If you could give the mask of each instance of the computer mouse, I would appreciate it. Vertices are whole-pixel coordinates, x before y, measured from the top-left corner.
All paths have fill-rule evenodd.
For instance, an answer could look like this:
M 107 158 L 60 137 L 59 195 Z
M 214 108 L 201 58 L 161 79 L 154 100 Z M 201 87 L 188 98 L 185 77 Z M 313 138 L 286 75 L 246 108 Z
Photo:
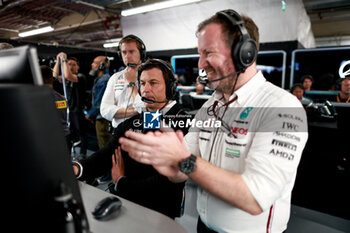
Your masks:
M 114 196 L 110 196 L 101 200 L 96 206 L 92 214 L 96 220 L 107 220 L 111 219 L 115 217 L 119 214 L 122 204 L 121 200 L 118 197 Z

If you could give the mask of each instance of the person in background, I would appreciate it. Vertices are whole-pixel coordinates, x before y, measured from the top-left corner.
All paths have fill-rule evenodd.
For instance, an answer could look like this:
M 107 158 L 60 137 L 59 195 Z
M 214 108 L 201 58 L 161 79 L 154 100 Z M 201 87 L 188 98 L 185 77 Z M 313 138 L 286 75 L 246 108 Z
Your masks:
M 298 98 L 299 101 L 305 106 L 309 104 L 310 102 L 311 104 L 311 100 L 305 97 L 304 98 L 305 91 L 303 85 L 300 83 L 296 83 L 292 86 L 291 91 L 291 93 Z
M 329 99 L 331 101 L 341 103 L 349 103 L 350 99 L 350 76 L 346 76 L 345 78 L 342 78 L 337 81 L 340 82 L 336 85 L 339 85 L 340 90 L 338 94 Z
M 126 68 L 123 70 L 113 75 L 108 82 L 105 92 L 102 99 L 100 110 L 102 117 L 112 122 L 113 129 L 120 123 L 126 119 L 139 113 L 143 105 L 141 98 L 138 94 L 135 84 L 137 71 L 146 55 L 146 48 L 141 39 L 134 35 L 128 35 L 123 37 L 119 43 L 118 52 L 120 55 Z
M 256 58 L 258 53 L 259 35 L 258 28 L 252 19 L 246 16 L 241 16 L 233 10 L 223 10 L 199 24 L 197 31 L 199 59 L 198 68 L 206 71 L 209 88 L 216 90 L 213 94 L 197 113 L 195 117 L 196 122 L 215 121 L 211 124 L 192 126 L 185 138 L 181 133 L 164 130 L 145 134 L 129 131 L 119 141 L 123 150 L 127 151 L 132 158 L 139 162 L 151 165 L 159 172 L 174 182 L 182 182 L 189 178 L 198 184 L 197 209 L 199 216 L 196 232 L 238 232 L 242 233 L 261 232 L 282 232 L 286 229 L 290 214 L 291 196 L 301 155 L 308 137 L 306 113 L 300 102 L 290 93 L 268 82 L 256 67 Z
M 90 76 L 95 77 L 94 84 L 92 90 L 92 105 L 88 113 L 84 117 L 95 124 L 96 132 L 97 139 L 99 148 L 103 148 L 108 142 L 110 138 L 110 134 L 108 131 L 109 121 L 103 118 L 100 113 L 100 109 L 101 101 L 107 85 L 107 83 L 110 77 L 109 73 L 109 69 L 110 63 L 106 56 L 98 56 L 94 58 L 94 59 L 91 65 L 91 69 L 89 73 Z
M 125 132 L 130 130 L 145 133 L 154 131 L 154 129 L 144 127 L 144 114 L 138 114 L 120 123 L 117 128 L 113 128 L 113 133 L 110 141 L 106 146 L 93 154 L 86 159 L 78 162 L 73 162 L 73 169 L 79 180 L 91 179 L 111 170 L 114 183 L 110 185 L 110 191 L 115 194 L 129 200 L 174 218 L 180 215 L 184 183 L 173 183 L 165 176 L 161 175 L 151 166 L 139 163 L 131 159 L 126 151 L 120 150 L 118 140 Z M 168 124 L 169 121 L 178 123 L 181 121 L 185 122 L 187 115 L 173 99 L 176 89 L 176 81 L 171 66 L 162 60 L 154 59 L 150 59 L 141 65 L 137 82 L 138 83 L 140 95 L 148 99 L 145 103 L 146 113 L 150 111 L 159 113 L 158 117 L 162 116 Z M 179 123 L 175 129 L 181 129 L 183 133 L 187 133 L 187 127 L 180 128 Z
M 66 87 L 67 99 L 69 111 L 69 116 L 71 135 L 76 138 L 73 138 L 73 141 L 80 140 L 80 156 L 84 157 L 86 155 L 88 143 L 86 131 L 84 115 L 83 111 L 86 89 L 86 76 L 79 72 L 79 63 L 77 59 L 73 57 L 67 58 L 67 54 L 61 51 L 56 58 L 56 62 L 54 66 L 52 74 L 54 78 L 56 78 L 62 83 L 62 76 L 60 75 L 61 65 L 61 57 L 63 64 L 63 69 Z
M 205 86 L 200 83 L 198 78 L 197 77 L 196 84 L 196 94 L 203 94 L 205 89 Z
M 62 126 L 66 140 L 68 152 L 70 152 L 71 145 L 70 136 L 70 130 L 67 123 L 67 103 L 65 97 L 53 89 L 53 87 L 53 82 L 52 69 L 45 65 L 41 65 L 43 66 L 40 66 L 42 76 L 44 85 L 46 85 L 52 88 L 55 102 L 57 110 L 58 110 L 60 117 Z
M 308 91 L 312 90 L 312 86 L 314 81 L 313 77 L 310 75 L 305 75 L 301 78 L 301 82 L 304 88 L 304 91 Z

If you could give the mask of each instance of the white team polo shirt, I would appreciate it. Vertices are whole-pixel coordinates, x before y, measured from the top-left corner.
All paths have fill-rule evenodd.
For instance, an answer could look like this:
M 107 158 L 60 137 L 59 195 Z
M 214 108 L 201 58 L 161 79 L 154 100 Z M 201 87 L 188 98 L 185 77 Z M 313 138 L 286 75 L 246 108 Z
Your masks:
M 124 78 L 125 68 L 124 70 L 114 74 L 110 78 L 108 82 L 101 102 L 100 111 L 102 117 L 112 122 L 112 125 L 115 129 L 123 120 L 130 118 L 128 117 L 118 119 L 114 118 L 115 113 L 122 108 L 135 108 L 139 113 L 143 110 L 144 105 L 139 94 L 137 94 L 134 99 L 131 97 L 132 93 L 128 87 L 129 82 Z
M 215 92 L 211 98 L 203 105 L 196 115 L 195 120 L 202 120 L 211 119 L 220 121 L 227 127 L 216 128 L 211 125 L 211 127 L 191 127 L 190 131 L 185 138 L 186 146 L 192 154 L 199 156 L 217 166 L 230 171 L 241 174 L 248 187 L 263 211 L 260 215 L 254 216 L 219 199 L 198 187 L 197 204 L 197 210 L 203 222 L 212 229 L 219 232 L 253 233 L 258 232 L 281 232 L 286 229 L 290 213 L 291 192 L 294 184 L 298 165 L 308 136 L 306 114 L 299 100 L 288 92 L 266 81 L 260 71 L 254 77 L 232 95 L 230 99 L 238 98 L 226 107 L 222 101 L 222 94 Z M 216 187 L 221 189 L 226 187 Z

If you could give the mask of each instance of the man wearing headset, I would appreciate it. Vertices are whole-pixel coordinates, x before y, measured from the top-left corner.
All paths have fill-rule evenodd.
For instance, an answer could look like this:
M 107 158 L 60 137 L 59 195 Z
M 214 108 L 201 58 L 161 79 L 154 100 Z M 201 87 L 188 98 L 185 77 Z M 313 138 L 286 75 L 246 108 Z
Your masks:
M 99 148 L 103 148 L 108 142 L 110 137 L 110 133 L 108 131 L 108 121 L 101 116 L 100 111 L 100 107 L 103 95 L 106 89 L 107 83 L 110 78 L 109 70 L 110 62 L 106 56 L 98 56 L 94 58 L 94 59 L 91 65 L 91 69 L 89 73 L 90 76 L 95 77 L 93 86 L 92 91 L 92 105 L 90 109 L 86 115 L 85 113 L 85 118 L 95 124 L 96 132 L 97 139 Z
M 136 74 L 141 62 L 145 60 L 146 54 L 146 49 L 145 45 L 141 39 L 134 35 L 128 35 L 120 40 L 117 51 L 126 67 L 125 69 L 113 75 L 108 82 L 107 87 L 102 99 L 101 106 L 101 115 L 106 119 L 113 122 L 112 123 L 113 128 L 116 128 L 120 122 L 134 115 L 138 114 L 143 106 L 141 99 L 134 84 L 136 78 Z
M 154 114 L 155 117 L 160 112 L 165 122 L 186 122 L 188 117 L 186 114 L 173 99 L 176 91 L 176 80 L 174 74 L 170 65 L 161 60 L 155 59 L 151 59 L 141 65 L 138 72 L 137 83 L 139 93 L 145 103 L 146 111 L 142 114 L 135 115 L 119 124 L 117 128 L 114 128 L 110 142 L 103 148 L 93 154 L 86 159 L 78 162 L 73 162 L 73 168 L 77 178 L 81 180 L 92 179 L 100 176 L 112 168 L 112 175 L 114 183 L 110 184 L 110 191 L 117 195 L 144 206 L 164 214 L 172 218 L 179 216 L 181 212 L 181 206 L 183 198 L 183 192 L 184 182 L 172 183 L 167 177 L 160 174 L 151 166 L 142 164 L 135 161 L 128 156 L 127 152 L 120 150 L 118 139 L 123 136 L 125 131 L 131 130 L 136 132 L 145 133 L 152 130 L 145 127 L 144 122 L 145 115 Z M 187 128 L 174 127 L 181 130 L 187 134 Z
M 286 228 L 290 213 L 291 191 L 293 187 L 300 158 L 308 136 L 306 114 L 300 102 L 288 92 L 266 81 L 261 72 L 256 69 L 257 46 L 259 39 L 257 27 L 251 18 L 240 15 L 232 10 L 225 10 L 200 23 L 197 31 L 199 59 L 198 68 L 206 70 L 208 86 L 216 90 L 211 97 L 196 114 L 195 119 L 218 119 L 222 124 L 216 128 L 191 127 L 185 138 L 179 133 L 159 131 L 144 135 L 129 131 L 125 133 L 126 137 L 119 139 L 123 150 L 128 151 L 130 156 L 137 161 L 151 165 L 174 182 L 181 182 L 189 178 L 198 184 L 197 205 L 199 216 L 197 227 L 197 232 L 283 232 Z

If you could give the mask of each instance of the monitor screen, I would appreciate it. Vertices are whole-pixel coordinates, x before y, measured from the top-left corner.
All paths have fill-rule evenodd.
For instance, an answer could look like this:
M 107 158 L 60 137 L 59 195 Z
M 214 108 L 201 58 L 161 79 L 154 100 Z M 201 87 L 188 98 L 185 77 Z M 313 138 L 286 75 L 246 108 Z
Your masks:
M 171 57 L 171 63 L 175 72 L 175 73 L 178 77 L 178 83 L 185 86 L 190 86 L 195 85 L 196 81 L 196 79 L 199 75 L 199 71 L 198 66 L 199 55 L 197 54 L 193 54 L 189 55 L 178 55 Z
M 0 50 L 0 83 L 18 83 L 27 84 L 42 85 L 43 83 L 40 71 L 38 58 L 36 49 L 32 47 L 26 46 L 23 46 L 4 50 Z
M 292 56 L 292 67 L 291 72 L 290 87 L 295 83 L 301 83 L 303 76 L 311 75 L 314 81 L 312 85 L 311 90 L 316 91 L 337 91 L 337 83 L 340 78 L 339 74 L 339 70 L 344 63 L 350 60 L 350 47 L 339 47 L 335 48 L 330 48 L 308 49 L 302 49 L 293 51 Z
M 258 53 L 257 64 L 257 69 L 262 71 L 266 79 L 272 83 L 280 87 L 284 88 L 285 83 L 286 57 L 286 52 L 277 50 L 279 51 L 262 51 Z M 201 71 L 198 68 L 199 54 L 192 54 L 190 55 L 176 55 L 171 58 L 171 63 L 175 72 L 178 76 L 179 83 L 186 86 L 190 86 L 195 84 L 197 78 Z
M 285 88 L 285 78 L 286 62 L 287 53 L 284 51 L 277 50 L 279 51 L 261 51 L 258 53 L 257 62 L 257 69 L 262 71 L 266 80 L 281 88 Z
M 63 228 L 67 227 L 64 211 L 58 197 L 64 197 L 61 187 L 65 186 L 74 201 L 74 205 L 79 214 L 70 213 L 72 219 L 83 219 L 82 224 L 87 228 L 87 222 L 78 184 L 73 172 L 70 155 L 67 148 L 62 128 L 54 101 L 51 88 L 44 86 L 17 84 L 0 84 L 0 103 L 2 107 L 0 111 L 1 145 L 1 156 L 4 160 L 1 172 L 2 177 L 8 177 L 2 181 L 5 189 L 2 196 L 3 200 L 2 208 L 5 226 L 13 232 L 64 232 Z

